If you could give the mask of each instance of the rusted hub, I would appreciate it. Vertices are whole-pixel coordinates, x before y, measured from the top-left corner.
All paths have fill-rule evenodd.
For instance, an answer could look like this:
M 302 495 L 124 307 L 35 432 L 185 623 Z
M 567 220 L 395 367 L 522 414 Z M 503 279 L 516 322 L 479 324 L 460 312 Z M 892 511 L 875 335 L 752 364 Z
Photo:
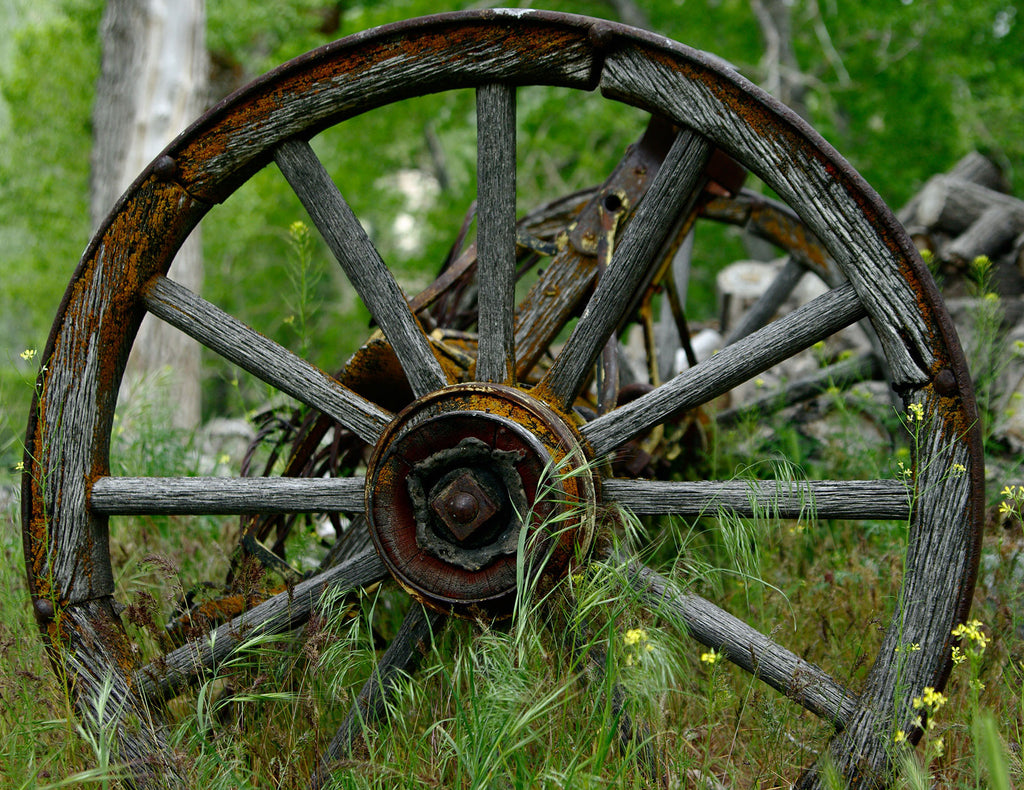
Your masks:
M 525 545 L 528 572 L 562 576 L 574 557 L 587 553 L 592 539 L 597 486 L 575 429 L 546 405 L 519 390 L 500 385 L 474 383 L 453 386 L 427 396 L 410 405 L 391 424 L 376 447 L 367 472 L 366 510 L 374 543 L 393 576 L 416 597 L 433 608 L 465 617 L 502 617 L 511 613 L 516 591 L 518 548 Z

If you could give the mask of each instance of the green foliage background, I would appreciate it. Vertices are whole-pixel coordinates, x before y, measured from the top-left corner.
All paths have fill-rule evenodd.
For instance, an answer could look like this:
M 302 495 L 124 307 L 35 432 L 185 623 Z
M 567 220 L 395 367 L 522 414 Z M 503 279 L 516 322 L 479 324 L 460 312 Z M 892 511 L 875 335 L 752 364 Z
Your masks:
M 1019 193 L 1024 177 L 1024 20 L 1010 0 L 987 0 L 967 4 L 950 0 L 794 0 L 792 7 L 796 54 L 807 80 L 810 120 L 895 207 L 907 200 L 930 175 L 946 169 L 971 148 L 980 148 L 1002 163 Z M 22 360 L 23 349 L 42 349 L 61 294 L 90 235 L 88 192 L 91 106 L 100 53 L 101 0 L 0 0 L 6 32 L 0 38 L 0 284 L 0 462 L 15 464 L 37 360 Z M 379 112 L 346 125 L 319 144 L 320 153 L 387 259 L 412 282 L 426 282 L 443 259 L 474 191 L 475 163 L 472 96 L 454 95 L 421 99 L 397 112 Z M 282 342 L 299 343 L 281 294 L 288 258 L 288 225 L 305 216 L 275 172 L 259 174 L 249 188 L 213 211 L 205 230 L 206 282 L 204 295 Z M 214 70 L 213 99 L 282 61 L 335 38 L 379 24 L 438 11 L 437 4 L 425 0 L 356 4 L 296 0 L 267 4 L 243 0 L 208 0 L 208 43 Z M 641 119 L 596 97 L 572 98 L 553 90 L 520 96 L 520 211 L 542 199 L 541 180 L 565 190 L 581 187 L 601 176 L 643 125 Z M 637 4 L 655 31 L 722 56 L 757 82 L 764 45 L 747 0 L 651 0 Z M 427 141 L 432 134 L 444 150 L 446 185 L 420 219 L 443 229 L 425 235 L 415 251 L 402 251 L 389 227 L 399 203 L 387 177 L 404 168 L 436 169 Z M 366 334 L 366 318 L 334 274 L 320 279 L 314 362 L 337 368 Z M 221 412 L 238 390 L 219 367 L 209 369 L 205 407 L 211 415 Z M 613 3 L 549 1 L 542 5 L 553 10 L 614 18 Z M 452 3 L 452 9 L 478 4 Z

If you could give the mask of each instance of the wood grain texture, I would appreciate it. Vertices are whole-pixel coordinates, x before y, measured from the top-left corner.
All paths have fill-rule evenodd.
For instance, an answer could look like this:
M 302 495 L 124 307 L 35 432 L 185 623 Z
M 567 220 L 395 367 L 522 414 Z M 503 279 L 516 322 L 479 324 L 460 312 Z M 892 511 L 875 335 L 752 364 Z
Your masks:
M 478 236 L 477 240 L 479 288 L 478 303 L 478 325 L 479 345 L 476 370 L 476 380 L 497 383 L 513 382 L 515 361 L 513 327 L 515 275 L 516 271 L 516 110 L 514 89 L 508 85 L 488 84 L 477 89 L 477 214 Z
M 59 624 L 51 624 L 48 637 L 61 639 L 62 655 L 57 658 L 75 682 L 70 687 L 83 728 L 95 734 L 102 728 L 106 737 L 112 737 L 117 748 L 116 764 L 127 766 L 134 786 L 140 790 L 173 790 L 189 788 L 187 764 L 169 748 L 167 729 L 152 719 L 152 712 L 139 697 L 129 672 L 133 657 L 128 653 L 122 624 L 115 613 L 113 598 L 104 597 L 68 607 L 61 612 Z
M 307 142 L 297 140 L 283 142 L 275 153 L 275 160 L 367 308 L 382 330 L 399 360 L 415 395 L 419 397 L 446 386 L 448 381 L 439 361 L 434 355 L 426 334 L 411 311 L 406 297 L 371 242 L 362 226 Z
M 680 217 L 692 209 L 702 185 L 704 170 L 711 151 L 710 143 L 699 136 L 685 130 L 680 132 L 615 250 L 611 263 L 572 333 L 549 371 L 538 385 L 542 393 L 567 410 L 579 392 L 607 341 L 622 323 L 632 302 L 626 295 L 633 294 L 644 279 L 662 247 Z
M 179 514 L 254 514 L 259 513 L 338 512 L 355 513 L 364 510 L 364 481 L 363 477 L 347 478 L 258 477 L 231 478 L 217 477 L 111 477 L 98 478 L 93 484 L 89 496 L 89 505 L 93 512 L 108 515 Z
M 328 375 L 275 342 L 267 338 L 205 300 L 166 277 L 156 277 L 145 290 L 144 295 L 147 310 L 255 376 L 310 407 L 329 415 L 350 429 L 369 444 L 374 444 L 390 421 L 391 414 L 353 392 Z
M 660 387 L 620 408 L 583 426 L 581 432 L 596 456 L 601 456 L 673 415 L 703 404 L 863 317 L 864 310 L 852 285 L 846 284 L 820 296 L 793 312 L 729 346 L 693 368 L 687 369 Z
M 724 654 L 728 659 L 815 714 L 841 728 L 853 717 L 858 705 L 857 697 L 815 665 L 811 664 L 706 599 L 682 591 L 670 580 L 643 566 L 634 564 L 628 568 L 628 583 L 643 596 L 647 607 L 656 614 L 665 616 L 681 625 L 689 635 L 701 643 Z
M 1001 208 L 1010 221 L 1018 225 L 1024 221 L 1024 202 L 1020 199 L 964 178 L 949 175 L 932 177 L 919 195 L 917 209 L 917 223 L 929 228 L 933 227 L 950 234 L 959 234 L 964 232 L 984 214 L 994 208 Z
M 853 174 L 846 185 L 839 180 L 841 158 L 822 141 L 810 141 L 811 130 L 800 120 L 782 110 L 774 116 L 750 98 L 763 96 L 760 90 L 736 74 L 711 77 L 696 63 L 666 58 L 662 46 L 626 43 L 607 56 L 600 84 L 604 94 L 649 108 L 661 108 L 677 123 L 684 124 L 707 137 L 767 183 L 799 214 L 854 286 L 884 345 L 894 383 L 900 386 L 924 384 L 934 361 L 933 319 L 909 276 L 910 262 L 924 270 L 906 234 L 890 216 L 875 210 L 863 197 L 878 197 Z
M 515 325 L 516 372 L 519 380 L 526 378 L 585 299 L 592 286 L 596 271 L 596 259 L 592 256 L 583 255 L 570 245 L 566 245 L 548 264 L 516 310 Z
M 325 48 L 270 75 L 223 104 L 170 147 L 174 176 L 159 176 L 151 167 L 122 199 L 77 271 L 44 354 L 33 420 L 26 443 L 23 507 L 30 588 L 38 603 L 55 606 L 61 617 L 43 623 L 52 638 L 55 621 L 67 632 L 49 642 L 77 684 L 80 712 L 89 717 L 88 696 L 98 689 L 102 671 L 117 666 L 116 699 L 124 699 L 129 718 L 138 710 L 145 729 L 155 728 L 130 688 L 131 648 L 114 613 L 106 517 L 88 509 L 89 482 L 107 476 L 110 430 L 121 372 L 141 314 L 141 285 L 166 270 L 178 246 L 212 201 L 222 200 L 270 159 L 277 145 L 296 136 L 306 138 L 335 121 L 417 93 L 500 82 L 542 82 L 588 88 L 599 81 L 606 95 L 658 112 L 714 141 L 749 167 L 799 211 L 848 276 L 861 302 L 848 313 L 867 313 L 879 330 L 894 382 L 911 402 L 923 404 L 928 421 L 920 433 L 915 500 L 900 604 L 857 707 L 829 748 L 831 760 L 852 782 L 886 772 L 893 729 L 913 721 L 910 701 L 924 685 L 942 685 L 948 672 L 950 630 L 967 612 L 977 562 L 983 471 L 965 436 L 978 436 L 972 397 L 955 338 L 937 318 L 936 294 L 907 239 L 859 178 L 846 172 L 842 160 L 797 119 L 778 109 L 755 87 L 693 52 L 653 35 L 579 20 L 558 22 L 533 12 L 489 12 L 415 26 L 381 28 Z M 656 392 L 632 411 L 618 411 L 586 427 L 605 452 L 689 403 L 695 404 L 728 387 L 728 377 L 750 377 L 796 324 L 779 321 L 750 337 L 749 360 L 726 349 L 724 359 Z M 125 753 L 139 772 L 167 757 L 160 739 L 130 738 Z M 550 301 L 536 300 L 531 314 L 544 317 L 551 304 L 571 303 L 589 288 L 591 275 L 581 258 L 579 274 L 568 274 L 573 300 L 556 291 Z M 824 786 L 815 769 L 800 786 Z M 737 627 L 737 661 L 748 633 Z M 711 609 L 708 628 L 722 621 L 720 610 Z M 914 639 L 923 649 L 896 652 Z M 947 382 L 941 398 L 929 382 Z M 537 341 L 542 354 L 552 341 L 545 335 Z M 808 315 L 828 320 L 826 310 Z M 784 655 L 775 665 L 792 667 Z M 664 598 L 679 598 L 666 587 Z
M 971 426 L 941 419 L 943 400 L 929 389 L 910 394 L 908 404 L 921 404 L 928 421 L 909 422 L 920 437 L 916 465 L 914 515 L 909 528 L 905 576 L 899 600 L 877 658 L 866 679 L 859 708 L 844 730 L 829 745 L 827 757 L 839 772 L 853 782 L 886 775 L 894 768 L 890 763 L 893 734 L 898 728 L 911 733 L 917 712 L 911 704 L 926 685 L 941 688 L 951 668 L 952 629 L 967 616 L 980 546 L 980 533 L 971 521 L 972 492 L 984 470 L 973 466 L 965 439 Z M 797 783 L 800 788 L 820 790 L 829 786 L 818 765 Z
M 307 136 L 365 111 L 408 97 L 499 82 L 521 85 L 542 84 L 591 89 L 601 57 L 588 36 L 594 20 L 554 18 L 548 13 L 519 9 L 448 14 L 435 20 L 420 20 L 414 27 L 405 22 L 364 31 L 314 51 L 257 80 L 208 115 L 169 151 L 180 163 L 183 181 L 191 193 L 218 202 L 238 184 L 270 161 L 272 148 L 297 135 Z
M 843 480 L 759 481 L 754 480 L 682 482 L 606 479 L 602 483 L 602 493 L 605 499 L 625 507 L 637 515 L 672 514 L 685 517 L 715 516 L 721 509 L 745 517 L 763 514 L 790 519 L 882 519 L 905 520 L 909 517 L 911 491 L 898 480 Z
M 106 519 L 86 509 L 86 486 L 93 477 L 107 473 L 110 433 L 123 366 L 143 312 L 137 295 L 140 284 L 167 265 L 192 225 L 208 210 L 177 187 L 151 178 L 139 182 L 133 192 L 119 203 L 120 210 L 90 244 L 69 287 L 40 360 L 41 367 L 26 442 L 22 502 L 22 521 L 30 593 L 56 604 L 77 602 L 112 594 L 114 587 L 110 566 Z
M 306 622 L 326 590 L 341 593 L 377 582 L 389 575 L 374 549 L 368 549 L 338 565 L 274 596 L 216 629 L 205 638 L 191 641 L 135 672 L 134 681 L 145 695 L 165 697 L 174 695 L 217 666 L 248 640 L 264 636 L 284 633 Z

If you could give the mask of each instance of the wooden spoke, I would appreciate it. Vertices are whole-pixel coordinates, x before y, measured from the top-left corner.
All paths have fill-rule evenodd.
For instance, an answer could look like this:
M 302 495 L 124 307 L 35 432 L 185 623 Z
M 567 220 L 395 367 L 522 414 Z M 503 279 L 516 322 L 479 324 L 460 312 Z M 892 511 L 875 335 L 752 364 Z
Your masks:
M 713 516 L 720 508 L 748 518 L 766 512 L 782 518 L 836 519 L 882 519 L 905 520 L 910 516 L 909 494 L 905 485 L 898 480 L 731 481 L 671 482 L 661 481 L 607 479 L 602 484 L 603 496 L 639 515 L 670 514 L 686 517 Z
M 769 637 L 772 622 L 734 616 L 644 566 L 627 566 L 618 593 L 651 609 L 841 730 L 814 745 L 821 758 L 794 786 L 821 789 L 835 776 L 854 786 L 884 785 L 899 768 L 892 733 L 915 730 L 913 700 L 923 687 L 942 688 L 951 671 L 950 634 L 969 614 L 982 546 L 985 478 L 980 423 L 966 361 L 935 285 L 908 235 L 872 190 L 808 125 L 713 57 L 627 26 L 543 11 L 484 9 L 386 25 L 323 47 L 270 72 L 212 108 L 145 168 L 102 224 L 71 279 L 44 350 L 25 442 L 22 502 L 24 551 L 33 615 L 87 729 L 105 699 L 105 728 L 116 733 L 128 783 L 161 787 L 183 759 L 163 737 L 167 711 L 146 698 L 170 697 L 239 651 L 304 623 L 328 587 L 347 596 L 392 574 L 401 582 L 388 596 L 412 591 L 444 614 L 414 606 L 319 763 L 314 783 L 327 783 L 334 759 L 351 757 L 362 728 L 388 711 L 398 684 L 446 616 L 502 619 L 521 594 L 515 548 L 524 512 L 530 545 L 553 523 L 550 579 L 602 553 L 592 550 L 602 505 L 619 503 L 639 513 L 695 516 L 717 508 L 795 518 L 906 520 L 892 547 L 903 573 L 880 580 L 879 606 L 894 609 L 879 647 L 850 689 Z M 686 448 L 666 423 L 864 317 L 869 320 L 874 353 L 788 384 L 781 396 L 740 407 L 766 409 L 869 375 L 883 374 L 912 420 L 914 497 L 898 481 L 659 482 L 623 479 L 657 471 L 688 476 Z M 180 249 L 200 222 L 273 158 L 384 334 L 372 338 L 334 378 L 165 277 Z M 478 235 L 470 246 L 456 229 L 449 268 L 416 301 L 409 301 L 308 143 L 315 135 L 379 108 L 452 90 L 477 91 Z M 109 477 L 117 405 L 143 308 L 314 411 L 268 423 L 254 452 L 272 479 L 163 478 Z M 119 568 L 121 529 L 146 528 L 126 518 L 111 531 L 109 515 L 196 513 L 270 514 L 248 519 L 237 555 L 281 565 L 295 513 L 355 514 L 314 575 L 219 627 L 190 611 L 171 626 L 210 633 L 154 660 L 116 603 L 133 597 L 137 584 Z M 670 315 L 686 347 L 685 278 L 665 280 L 674 244 L 707 220 L 735 224 L 770 241 L 792 260 L 718 353 L 661 385 L 651 306 L 659 286 L 668 282 Z M 516 90 L 534 85 L 592 92 L 652 118 L 621 158 L 595 189 L 557 199 L 515 223 L 517 150 Z M 834 289 L 796 311 L 769 322 L 802 269 L 813 269 Z M 609 705 L 656 783 L 658 757 L 606 678 Z M 646 331 L 647 372 L 618 362 L 619 338 L 632 321 Z M 574 666 L 602 672 L 600 647 L 584 658 L 580 639 Z M 749 174 L 785 204 L 741 190 Z M 513 271 L 534 283 L 514 309 Z M 575 406 L 599 415 L 580 425 L 566 414 Z M 634 455 L 609 459 L 612 452 L 639 436 Z M 225 557 L 237 538 L 231 528 L 216 543 Z M 222 565 L 224 583 L 238 579 L 238 565 Z M 740 411 L 715 415 L 722 425 Z
M 291 139 L 281 144 L 274 154 L 275 161 L 295 192 L 354 287 L 391 344 L 416 396 L 422 396 L 445 386 L 448 382 L 441 366 L 430 347 L 429 340 L 409 308 L 408 301 L 352 211 L 307 142 Z
M 207 477 L 110 477 L 96 479 L 90 493 L 90 505 L 95 513 L 109 515 L 174 514 L 236 514 L 326 512 L 360 513 L 364 507 L 364 478 L 247 477 L 239 478 Z
M 368 549 L 343 563 L 287 589 L 216 629 L 205 638 L 194 640 L 148 664 L 136 673 L 136 682 L 147 695 L 165 697 L 173 696 L 226 659 L 249 639 L 288 632 L 304 623 L 327 589 L 343 592 L 380 581 L 389 574 L 374 549 Z
M 515 197 L 516 139 L 515 91 L 510 85 L 490 84 L 477 89 L 478 181 L 477 205 L 479 294 L 478 299 L 478 323 L 479 347 L 476 371 L 476 380 L 496 383 L 511 382 L 514 377 L 513 318 L 514 309 L 516 209 Z
M 789 296 L 804 274 L 805 268 L 793 257 L 788 257 L 782 269 L 775 277 L 763 294 L 744 314 L 736 326 L 725 339 L 725 345 L 733 343 L 767 324 L 778 309 Z
M 648 193 L 639 205 L 615 253 L 607 273 L 601 280 L 583 315 L 550 370 L 540 384 L 540 390 L 567 409 L 577 395 L 606 342 L 620 326 L 632 301 L 622 295 L 635 292 L 680 215 L 690 212 L 697 198 L 712 146 L 703 138 L 685 129 L 677 136 Z
M 187 289 L 163 276 L 156 276 L 143 293 L 146 308 L 156 316 L 179 329 L 228 360 L 303 403 L 327 414 L 347 427 L 368 443 L 375 443 L 392 416 L 342 385 L 336 380 L 281 346 L 265 337 Z
M 863 317 L 865 312 L 851 284 L 845 284 L 822 295 L 795 311 L 722 350 L 696 367 L 688 369 L 657 389 L 620 408 L 585 425 L 581 430 L 598 456 L 607 453 L 674 414 L 691 409 L 710 400 Z
M 407 674 L 415 669 L 434 635 L 444 624 L 446 616 L 414 602 L 402 623 L 399 631 L 381 658 L 370 677 L 363 686 L 347 716 L 339 728 L 321 759 L 317 772 L 311 784 L 313 788 L 320 788 L 329 777 L 332 763 L 349 755 L 357 738 L 362 734 L 363 727 L 381 719 L 385 712 L 387 702 L 394 688 L 395 681 L 403 674 Z
M 643 566 L 630 564 L 628 571 L 628 584 L 644 597 L 645 603 L 654 613 L 667 615 L 683 625 L 688 633 L 700 643 L 724 654 L 728 659 L 815 714 L 830 721 L 839 729 L 843 728 L 857 710 L 858 697 L 816 666 L 806 661 L 742 621 L 703 598 L 683 592 L 668 579 Z

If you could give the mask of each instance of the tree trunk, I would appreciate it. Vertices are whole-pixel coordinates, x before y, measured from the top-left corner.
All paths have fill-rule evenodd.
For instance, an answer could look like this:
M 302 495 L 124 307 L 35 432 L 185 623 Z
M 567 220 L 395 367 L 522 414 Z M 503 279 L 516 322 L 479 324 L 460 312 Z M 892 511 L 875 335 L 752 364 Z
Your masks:
M 751 9 L 758 23 L 765 45 L 765 51 L 761 63 L 763 78 L 762 87 L 804 118 L 809 117 L 806 101 L 807 85 L 795 53 L 791 14 L 791 4 L 783 0 L 751 0 Z
M 92 159 L 91 208 L 93 223 L 97 228 L 121 194 L 149 162 L 202 111 L 205 101 L 207 66 L 205 43 L 205 0 L 107 0 L 101 28 L 103 55 L 93 114 L 94 144 Z M 126 386 L 132 387 L 147 378 L 147 394 L 165 405 L 175 426 L 194 428 L 200 421 L 200 347 L 175 329 L 147 316 L 141 328 L 126 371 Z M 198 231 L 187 240 L 175 258 L 170 276 L 191 290 L 199 290 L 202 279 L 202 257 Z

